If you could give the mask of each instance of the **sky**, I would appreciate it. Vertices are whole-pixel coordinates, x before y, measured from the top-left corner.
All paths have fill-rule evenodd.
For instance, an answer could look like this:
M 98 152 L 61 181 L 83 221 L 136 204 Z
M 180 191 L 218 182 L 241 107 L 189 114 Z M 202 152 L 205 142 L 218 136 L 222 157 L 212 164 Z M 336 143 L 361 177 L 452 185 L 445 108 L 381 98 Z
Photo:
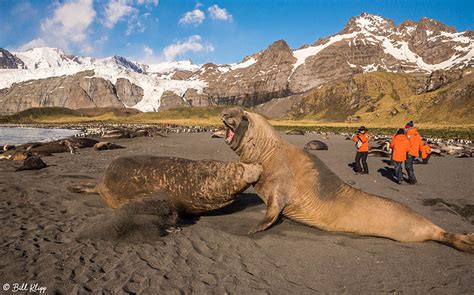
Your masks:
M 314 43 L 317 39 L 337 33 L 342 30 L 349 19 L 364 12 L 375 14 L 391 19 L 397 24 L 407 19 L 417 21 L 423 17 L 435 19 L 461 31 L 474 29 L 474 1 L 404 0 L 353 0 L 227 0 L 205 0 L 199 1 L 181 0 L 0 0 L 0 47 L 13 51 L 22 51 L 30 48 L 47 46 L 60 48 L 69 54 L 101 58 L 114 55 L 121 55 L 138 62 L 153 63 L 165 61 L 189 59 L 198 64 L 208 62 L 221 63 L 233 63 L 241 61 L 245 56 L 261 51 L 277 40 L 284 39 L 292 49 Z

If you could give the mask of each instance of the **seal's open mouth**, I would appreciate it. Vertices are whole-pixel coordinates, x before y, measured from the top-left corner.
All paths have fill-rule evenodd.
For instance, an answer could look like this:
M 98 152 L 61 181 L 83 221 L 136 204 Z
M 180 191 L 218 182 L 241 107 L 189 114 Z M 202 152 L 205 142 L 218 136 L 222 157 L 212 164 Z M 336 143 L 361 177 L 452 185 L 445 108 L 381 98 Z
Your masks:
M 226 136 L 225 140 L 227 144 L 230 144 L 231 143 L 233 139 L 235 134 L 232 130 L 231 128 L 227 128 Z
M 231 127 L 224 121 L 225 122 L 223 122 L 226 127 L 226 135 L 225 142 L 228 144 L 230 144 L 232 141 L 235 135 L 235 133 Z

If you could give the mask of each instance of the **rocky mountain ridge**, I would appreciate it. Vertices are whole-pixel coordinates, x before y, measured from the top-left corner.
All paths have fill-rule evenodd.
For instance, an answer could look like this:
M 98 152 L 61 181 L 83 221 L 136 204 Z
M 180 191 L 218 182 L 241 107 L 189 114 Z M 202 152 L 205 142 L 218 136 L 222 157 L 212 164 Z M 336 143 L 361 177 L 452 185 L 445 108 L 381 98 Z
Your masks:
M 122 99 L 118 96 L 110 106 L 120 105 L 146 111 L 155 111 L 177 106 L 240 105 L 250 107 L 271 102 L 276 99 L 305 93 L 334 81 L 346 80 L 355 75 L 377 71 L 410 74 L 426 79 L 434 73 L 445 73 L 474 66 L 474 33 L 470 31 L 458 32 L 453 28 L 431 19 L 423 18 L 417 22 L 408 20 L 396 26 L 392 21 L 379 16 L 364 13 L 359 16 L 351 18 L 341 32 L 293 50 L 282 40 L 276 41 L 263 51 L 247 56 L 239 64 L 221 65 L 214 64 L 194 65 L 185 61 L 151 65 L 140 64 L 118 56 L 102 59 L 68 56 L 58 49 L 46 48 L 37 48 L 21 53 L 8 53 L 3 49 L 0 60 L 0 88 L 15 88 L 15 93 L 32 94 L 39 101 L 46 96 L 47 87 L 33 87 L 34 83 L 20 83 L 25 81 L 72 75 L 87 71 L 93 71 L 94 77 L 107 80 L 115 87 L 119 79 L 124 79 L 134 87 L 132 99 Z M 28 104 L 18 101 L 20 94 L 12 95 L 12 91 L 1 90 L 0 103 L 3 110 L 20 110 Z M 423 91 L 434 91 L 437 81 L 433 85 Z M 447 81 L 451 79 L 444 74 L 439 74 Z M 72 88 L 72 86 L 62 84 L 58 87 Z M 50 101 L 60 102 L 59 97 Z

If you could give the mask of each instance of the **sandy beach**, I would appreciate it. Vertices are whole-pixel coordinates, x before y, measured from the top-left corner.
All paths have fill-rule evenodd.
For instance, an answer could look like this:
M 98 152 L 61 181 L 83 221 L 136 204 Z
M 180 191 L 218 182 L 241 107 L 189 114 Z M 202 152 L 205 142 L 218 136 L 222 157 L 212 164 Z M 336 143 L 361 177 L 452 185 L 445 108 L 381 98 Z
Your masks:
M 14 172 L 21 162 L 0 161 L 0 285 L 19 283 L 36 284 L 47 288 L 45 294 L 237 294 L 398 293 L 462 294 L 474 291 L 474 256 L 434 242 L 416 244 L 395 242 L 387 239 L 330 233 L 296 223 L 283 218 L 269 230 L 250 236 L 246 233 L 263 218 L 265 206 L 250 188 L 231 205 L 181 226 L 181 230 L 162 236 L 161 219 L 149 205 L 117 210 L 107 208 L 98 195 L 80 195 L 69 192 L 66 187 L 80 182 L 98 180 L 107 165 L 115 158 L 127 155 L 146 155 L 174 156 L 195 159 L 238 160 L 237 156 L 221 139 L 211 138 L 209 133 L 181 133 L 158 137 L 150 137 L 114 140 L 126 149 L 97 152 L 90 148 L 80 150 L 79 154 L 64 153 L 42 158 L 50 167 L 37 171 Z M 349 184 L 364 191 L 396 200 L 409 206 L 446 230 L 453 232 L 474 232 L 474 158 L 432 157 L 428 165 L 416 165 L 414 169 L 419 183 L 415 185 L 398 185 L 386 177 L 384 158 L 368 157 L 370 175 L 354 175 L 348 164 L 352 162 L 355 154 L 353 143 L 337 135 L 327 140 L 316 134 L 301 136 L 282 136 L 301 148 L 313 138 L 329 143 L 329 151 L 314 151 L 336 174 Z M 0 294 L 15 294 L 10 290 Z

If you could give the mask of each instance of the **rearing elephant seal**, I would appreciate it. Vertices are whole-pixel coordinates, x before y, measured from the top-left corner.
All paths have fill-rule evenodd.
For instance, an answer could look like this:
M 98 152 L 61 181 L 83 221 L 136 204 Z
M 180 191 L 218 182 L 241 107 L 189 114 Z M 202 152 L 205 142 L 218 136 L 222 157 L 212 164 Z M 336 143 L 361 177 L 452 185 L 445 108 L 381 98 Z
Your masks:
M 226 142 L 240 157 L 242 162 L 262 165 L 263 171 L 258 181 L 254 184 L 255 190 L 267 206 L 266 216 L 251 233 L 265 230 L 273 224 L 281 213 L 293 220 L 328 231 L 352 233 L 362 235 L 384 237 L 403 242 L 420 242 L 432 240 L 447 244 L 459 250 L 474 253 L 474 234 L 469 235 L 448 233 L 408 207 L 395 201 L 363 192 L 346 184 L 337 176 L 317 157 L 305 152 L 285 141 L 263 117 L 255 113 L 245 112 L 240 108 L 231 108 L 223 110 L 221 117 L 227 128 Z
M 221 208 L 231 203 L 238 193 L 242 192 L 258 179 L 263 169 L 260 165 L 233 162 L 226 162 L 211 160 L 196 161 L 182 158 L 147 156 L 133 156 L 118 158 L 110 163 L 98 185 L 89 189 L 79 186 L 67 188 L 74 192 L 98 193 L 109 207 L 117 208 L 130 201 L 138 200 L 151 195 L 165 195 L 179 212 L 197 214 Z

